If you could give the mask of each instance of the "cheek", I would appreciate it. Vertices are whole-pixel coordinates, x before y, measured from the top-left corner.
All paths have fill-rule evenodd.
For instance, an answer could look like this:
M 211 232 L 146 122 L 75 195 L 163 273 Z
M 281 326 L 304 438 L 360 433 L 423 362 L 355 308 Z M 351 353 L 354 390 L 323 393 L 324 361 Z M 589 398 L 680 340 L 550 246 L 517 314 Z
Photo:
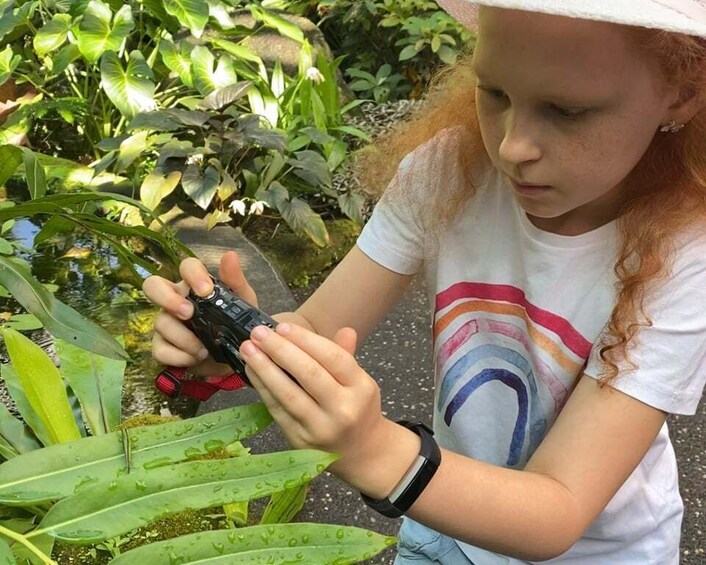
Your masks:
M 649 124 L 645 127 L 644 123 L 633 121 L 621 121 L 601 126 L 579 140 L 571 153 L 575 156 L 582 156 L 583 170 L 579 175 L 592 182 L 598 181 L 602 184 L 616 185 L 622 181 L 637 164 L 649 146 L 654 136 L 654 131 Z

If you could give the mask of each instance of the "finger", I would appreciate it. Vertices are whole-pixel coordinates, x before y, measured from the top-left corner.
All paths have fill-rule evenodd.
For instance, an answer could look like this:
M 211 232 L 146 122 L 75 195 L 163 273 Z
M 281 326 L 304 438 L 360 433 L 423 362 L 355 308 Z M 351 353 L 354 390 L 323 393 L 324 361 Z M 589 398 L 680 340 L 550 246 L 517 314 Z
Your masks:
M 261 381 L 259 376 L 250 366 L 246 366 L 246 373 L 250 382 L 274 419 L 282 429 L 293 432 L 298 424 L 287 411 L 283 405 L 279 403 Z
M 251 331 L 251 338 L 255 345 L 261 349 L 274 363 L 292 375 L 303 389 L 322 406 L 328 406 L 330 402 L 337 397 L 336 390 L 339 384 L 317 361 L 290 341 L 264 326 L 260 326 Z M 328 342 L 330 347 L 339 347 L 332 343 Z
M 251 371 L 257 373 L 256 382 L 252 384 L 259 392 L 266 391 L 273 405 L 278 405 L 297 421 L 305 421 L 310 417 L 318 413 L 320 409 L 314 399 L 282 370 L 266 353 L 251 340 L 247 340 L 240 346 L 240 353 Z
M 143 290 L 146 296 L 151 302 L 183 320 L 189 319 L 193 313 L 193 306 L 185 297 L 188 293 L 188 286 L 183 281 L 179 283 L 175 283 L 159 276 L 150 276 L 143 282 Z
M 192 288 L 198 296 L 205 297 L 213 292 L 213 281 L 206 267 L 202 262 L 195 258 L 191 257 L 184 260 L 180 265 L 180 275 L 191 290 Z
M 159 334 L 155 334 L 152 343 L 152 354 L 155 360 L 164 365 L 180 367 L 190 367 L 196 365 L 200 360 L 172 344 Z
M 280 323 L 276 328 L 276 334 L 285 338 L 304 352 L 318 363 L 327 373 L 331 375 L 342 385 L 349 386 L 356 384 L 361 370 L 351 352 L 326 338 L 295 324 L 287 323 Z M 350 346 L 352 341 L 349 332 L 343 334 L 344 345 Z
M 210 355 L 203 344 L 194 333 L 187 328 L 182 322 L 165 312 L 161 312 L 156 318 L 154 324 L 155 332 L 174 347 L 188 354 L 197 360 L 204 360 Z
M 219 269 L 219 278 L 232 290 L 239 296 L 254 306 L 257 306 L 257 298 L 254 291 L 245 278 L 238 253 L 233 252 L 227 252 L 221 258 Z
M 357 332 L 352 328 L 347 327 L 339 329 L 334 337 L 333 341 L 342 348 L 352 355 L 355 354 L 357 346 Z

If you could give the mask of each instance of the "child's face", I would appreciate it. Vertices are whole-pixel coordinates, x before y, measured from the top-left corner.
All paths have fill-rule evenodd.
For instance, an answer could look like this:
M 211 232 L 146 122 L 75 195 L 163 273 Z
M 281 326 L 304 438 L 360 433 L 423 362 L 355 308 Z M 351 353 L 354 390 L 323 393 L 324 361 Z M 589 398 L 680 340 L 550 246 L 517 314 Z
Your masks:
M 622 27 L 611 24 L 492 8 L 481 8 L 478 37 L 473 62 L 478 77 L 477 110 L 484 144 L 495 166 L 509 177 L 526 184 L 546 185 L 550 188 L 527 191 L 513 187 L 517 199 L 535 225 L 545 230 L 568 235 L 581 234 L 616 218 L 623 197 L 622 182 L 644 154 L 660 125 L 666 122 L 665 113 L 677 96 L 664 82 L 654 63 L 638 50 L 629 34 Z

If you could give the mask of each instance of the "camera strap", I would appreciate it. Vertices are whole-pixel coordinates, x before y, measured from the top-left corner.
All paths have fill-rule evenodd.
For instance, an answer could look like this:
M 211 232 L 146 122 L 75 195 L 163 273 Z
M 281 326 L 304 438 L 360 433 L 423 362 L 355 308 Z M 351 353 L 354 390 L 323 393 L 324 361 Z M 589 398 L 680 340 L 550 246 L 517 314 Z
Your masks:
M 157 375 L 155 382 L 156 388 L 165 395 L 173 398 L 183 396 L 194 398 L 203 401 L 207 400 L 214 394 L 220 390 L 233 391 L 247 386 L 245 380 L 235 373 L 224 376 L 217 376 L 209 377 L 205 380 L 185 379 L 186 369 L 179 367 L 168 367 Z

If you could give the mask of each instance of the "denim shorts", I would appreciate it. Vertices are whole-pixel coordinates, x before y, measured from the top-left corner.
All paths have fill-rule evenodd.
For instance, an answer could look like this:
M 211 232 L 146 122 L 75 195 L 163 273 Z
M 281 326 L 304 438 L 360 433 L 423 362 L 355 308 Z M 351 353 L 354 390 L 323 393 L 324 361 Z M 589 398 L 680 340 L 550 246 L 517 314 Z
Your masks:
M 465 555 L 454 540 L 408 518 L 404 518 L 398 537 L 398 552 L 393 565 L 474 565 L 472 561 Z

